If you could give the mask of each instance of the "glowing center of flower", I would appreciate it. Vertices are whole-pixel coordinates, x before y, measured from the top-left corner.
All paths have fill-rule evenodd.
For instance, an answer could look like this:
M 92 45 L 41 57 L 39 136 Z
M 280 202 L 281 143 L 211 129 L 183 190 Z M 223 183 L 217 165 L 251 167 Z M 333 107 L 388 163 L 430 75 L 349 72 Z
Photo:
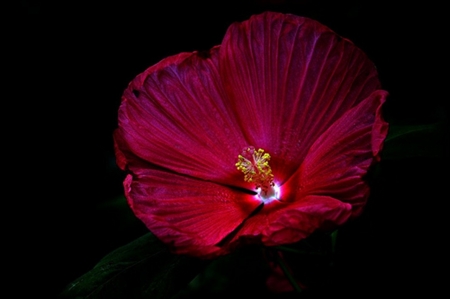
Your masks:
M 261 148 L 257 150 L 252 146 L 245 147 L 242 152 L 238 157 L 238 162 L 235 164 L 238 170 L 244 172 L 244 181 L 254 183 L 260 197 L 265 200 L 268 199 L 278 199 L 279 195 L 279 187 L 274 182 L 274 177 L 271 169 L 269 165 L 270 154 L 266 153 Z

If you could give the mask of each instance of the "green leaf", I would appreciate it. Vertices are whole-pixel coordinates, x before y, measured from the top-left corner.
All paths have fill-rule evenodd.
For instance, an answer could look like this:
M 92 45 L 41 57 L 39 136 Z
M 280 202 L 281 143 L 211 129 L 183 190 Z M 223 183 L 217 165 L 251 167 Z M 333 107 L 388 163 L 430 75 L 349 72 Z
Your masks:
M 389 129 L 388 135 L 385 141 L 384 147 L 381 155 L 383 160 L 388 159 L 411 158 L 421 157 L 434 158 L 440 158 L 444 156 L 445 152 L 445 143 L 446 133 L 443 122 L 438 122 L 438 123 L 419 125 L 391 125 Z
M 106 256 L 91 270 L 67 286 L 59 298 L 81 299 L 108 298 L 108 299 L 121 298 L 168 298 L 184 287 L 204 268 L 206 262 L 201 260 L 185 256 L 171 254 L 165 245 L 152 234 L 149 233 L 126 245 L 117 249 Z

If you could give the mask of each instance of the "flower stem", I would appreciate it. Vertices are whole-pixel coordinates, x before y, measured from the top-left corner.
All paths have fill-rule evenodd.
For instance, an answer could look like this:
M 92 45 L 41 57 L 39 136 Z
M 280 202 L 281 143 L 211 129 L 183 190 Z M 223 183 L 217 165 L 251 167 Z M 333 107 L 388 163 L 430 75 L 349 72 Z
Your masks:
M 336 245 L 338 233 L 338 229 L 337 229 L 331 233 L 331 251 L 333 255 L 335 254 L 336 250 Z
M 298 285 L 291 273 L 287 267 L 284 261 L 277 251 L 276 254 L 276 259 L 286 277 L 289 281 L 297 293 L 301 293 L 302 291 L 301 287 Z

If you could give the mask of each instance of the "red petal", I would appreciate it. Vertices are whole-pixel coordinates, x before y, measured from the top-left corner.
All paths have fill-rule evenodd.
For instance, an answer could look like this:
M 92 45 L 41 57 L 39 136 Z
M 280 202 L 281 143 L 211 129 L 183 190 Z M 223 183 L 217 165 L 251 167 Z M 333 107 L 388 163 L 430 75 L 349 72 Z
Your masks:
M 220 50 L 221 76 L 246 139 L 249 145 L 263 148 L 272 155 L 271 163 L 275 177 L 281 183 L 288 179 L 299 167 L 309 148 L 323 132 L 349 109 L 359 103 L 379 87 L 376 69 L 366 55 L 351 42 L 340 37 L 328 28 L 311 19 L 271 12 L 250 17 L 250 20 L 234 24 L 228 29 Z
M 328 196 L 314 195 L 310 195 L 294 202 L 289 202 L 273 201 L 269 204 L 265 205 L 262 210 L 255 215 L 247 219 L 230 244 L 231 247 L 238 246 L 248 240 L 259 241 L 268 246 L 293 243 L 305 238 L 318 229 L 325 229 L 342 224 L 347 220 L 351 213 L 351 205 Z
M 206 258 L 225 253 L 223 249 L 216 245 L 225 237 L 237 227 L 260 205 L 260 201 L 248 194 L 209 182 L 194 179 L 165 171 L 148 168 L 133 168 L 134 175 L 128 175 L 124 182 L 125 192 L 129 204 L 137 217 L 141 219 L 152 232 L 165 243 L 171 245 L 175 253 L 187 254 Z
M 120 169 L 125 170 L 128 162 L 127 163 L 127 158 L 121 147 L 122 146 L 123 147 L 126 145 L 123 140 L 121 135 L 120 135 L 118 130 L 115 130 L 113 135 L 114 137 L 114 148 L 116 160 L 116 163 Z
M 368 197 L 369 187 L 363 179 L 369 167 L 381 149 L 382 143 L 387 133 L 387 124 L 382 118 L 380 111 L 387 95 L 386 91 L 377 91 L 355 107 L 348 111 L 317 139 L 310 149 L 298 172 L 282 187 L 289 191 L 285 198 L 287 200 L 300 200 L 304 196 L 312 194 L 319 194 L 333 197 L 352 204 L 354 216 L 359 214 Z
M 217 58 L 218 47 L 214 47 L 208 54 L 184 53 L 168 58 L 151 67 L 134 79 L 124 93 L 119 112 L 119 128 L 116 135 L 122 137 L 115 139 L 122 143 L 119 147 L 125 147 L 142 159 L 176 172 L 194 177 L 237 186 L 250 186 L 242 180 L 243 174 L 236 170 L 235 164 L 245 142 L 236 122 L 236 118 L 229 110 L 229 104 L 221 84 L 218 73 Z

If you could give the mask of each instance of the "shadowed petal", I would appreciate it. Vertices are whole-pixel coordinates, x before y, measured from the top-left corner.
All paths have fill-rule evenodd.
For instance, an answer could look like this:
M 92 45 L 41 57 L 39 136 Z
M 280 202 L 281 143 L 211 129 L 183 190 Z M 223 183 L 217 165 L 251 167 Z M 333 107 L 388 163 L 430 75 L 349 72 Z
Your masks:
M 142 220 L 150 230 L 160 239 L 171 247 L 175 253 L 186 254 L 204 257 L 212 257 L 224 253 L 223 249 L 215 245 L 237 227 L 259 206 L 260 202 L 252 195 L 209 182 L 195 179 L 161 170 L 147 168 L 133 168 L 133 175 L 128 175 L 124 181 L 125 193 L 130 206 L 138 218 Z
M 326 27 L 312 19 L 270 12 L 251 17 L 248 21 L 233 24 L 228 30 L 220 48 L 220 73 L 243 133 L 251 145 L 264 149 L 272 155 L 271 163 L 275 177 L 282 184 L 297 170 L 311 146 L 320 135 L 349 109 L 359 103 L 379 87 L 376 69 L 366 55 L 350 41 L 342 38 Z

